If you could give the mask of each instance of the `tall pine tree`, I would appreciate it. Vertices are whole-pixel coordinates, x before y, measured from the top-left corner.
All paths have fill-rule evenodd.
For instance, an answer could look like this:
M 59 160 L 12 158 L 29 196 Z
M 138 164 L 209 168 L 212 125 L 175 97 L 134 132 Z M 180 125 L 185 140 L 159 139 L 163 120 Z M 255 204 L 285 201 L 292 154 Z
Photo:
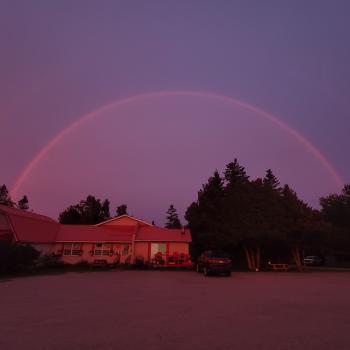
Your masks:
M 165 226 L 167 228 L 180 228 L 182 227 L 176 209 L 172 203 L 166 213 L 167 214 L 166 219 L 167 220 Z
M 249 177 L 246 173 L 246 171 L 244 167 L 240 165 L 236 157 L 233 162 L 228 163 L 224 172 L 224 176 L 225 180 L 228 185 L 233 185 L 237 183 L 244 183 L 248 181 Z
M 4 183 L 1 187 L 0 185 L 0 204 L 7 206 L 12 207 L 14 206 L 14 202 L 10 198 L 8 190 L 5 184 Z
M 279 180 L 277 178 L 273 173 L 271 169 L 268 169 L 266 172 L 265 178 L 263 179 L 263 183 L 266 185 L 271 187 L 272 188 L 277 190 L 279 188 L 280 184 Z
M 17 207 L 22 210 L 28 210 L 29 208 L 29 203 L 28 199 L 26 195 L 24 195 L 21 200 L 18 201 Z
M 191 231 L 193 242 L 193 253 L 196 255 L 207 249 L 223 249 L 223 243 L 225 234 L 223 231 L 223 215 L 224 185 L 223 180 L 217 170 L 216 170 L 206 183 L 202 185 L 202 189 L 198 193 L 198 197 L 197 201 L 192 203 L 188 208 L 185 215 L 185 219 L 188 221 L 188 225 Z

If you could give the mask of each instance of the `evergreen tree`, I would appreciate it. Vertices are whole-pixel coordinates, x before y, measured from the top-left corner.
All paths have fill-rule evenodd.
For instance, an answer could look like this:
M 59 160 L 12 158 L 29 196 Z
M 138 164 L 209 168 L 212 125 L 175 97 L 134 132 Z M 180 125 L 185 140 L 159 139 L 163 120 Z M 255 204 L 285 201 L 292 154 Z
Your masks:
M 117 214 L 117 216 L 126 215 L 128 215 L 127 210 L 127 205 L 125 204 L 121 204 L 123 205 L 118 206 L 116 210 Z
M 216 170 L 206 183 L 202 185 L 202 189 L 198 193 L 198 199 L 189 206 L 185 214 L 185 218 L 191 231 L 193 242 L 193 253 L 196 255 L 207 249 L 223 249 L 224 236 L 223 227 L 223 213 L 224 187 L 223 180 L 217 170 Z
M 165 225 L 166 228 L 180 228 L 182 227 L 175 207 L 171 204 L 169 208 L 166 213 L 167 213 L 167 218 L 166 216 L 167 221 Z
M 333 194 L 326 197 L 323 197 L 319 200 L 322 208 L 322 216 L 329 222 L 336 227 L 342 228 L 346 228 L 350 230 L 350 184 L 346 184 L 343 188 L 341 194 Z
M 280 183 L 277 178 L 273 173 L 271 169 L 268 169 L 266 172 L 265 178 L 263 179 L 263 183 L 266 185 L 270 186 L 272 188 L 277 190 L 279 188 L 280 184 Z
M 18 205 L 17 203 L 18 208 L 24 210 L 28 210 L 29 208 L 29 203 L 28 199 L 26 195 L 24 195 L 22 199 L 18 201 Z
M 218 205 L 222 198 L 224 190 L 224 185 L 223 180 L 217 170 L 215 170 L 214 175 L 209 178 L 207 183 L 202 186 L 202 190 L 199 191 L 198 196 L 198 200 L 203 201 L 207 200 L 211 200 Z
M 244 183 L 248 181 L 249 177 L 250 176 L 247 176 L 245 168 L 239 164 L 239 163 L 236 157 L 233 162 L 228 163 L 224 172 L 224 177 L 228 185 L 233 185 L 237 183 Z
M 332 194 L 326 197 L 322 197 L 320 200 L 321 208 L 321 217 L 330 225 L 329 232 L 328 245 L 332 250 L 334 252 L 343 253 L 347 254 L 350 250 L 350 184 L 345 184 L 341 194 Z
M 12 207 L 14 206 L 14 202 L 10 198 L 8 190 L 5 184 L 4 183 L 1 187 L 0 185 L 0 204 L 7 206 Z
M 265 255 L 274 253 L 277 260 L 282 259 L 286 261 L 289 257 L 291 247 L 297 266 L 301 268 L 300 249 L 320 241 L 323 230 L 318 214 L 310 208 L 297 197 L 296 193 L 287 186 L 281 189 L 277 179 L 269 169 L 264 179 L 250 180 L 243 167 L 236 160 L 227 165 L 224 173 L 225 179 L 225 184 L 216 170 L 214 174 L 198 193 L 198 200 L 188 207 L 185 217 L 191 230 L 195 254 L 208 249 L 222 249 L 230 252 L 239 251 L 245 255 L 249 270 L 260 270 L 260 259 L 271 257 Z

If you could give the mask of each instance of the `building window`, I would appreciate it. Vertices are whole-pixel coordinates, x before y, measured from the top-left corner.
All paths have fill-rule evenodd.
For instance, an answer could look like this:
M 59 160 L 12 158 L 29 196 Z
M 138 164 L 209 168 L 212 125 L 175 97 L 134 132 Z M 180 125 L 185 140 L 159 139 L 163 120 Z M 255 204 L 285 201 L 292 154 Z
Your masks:
M 69 255 L 73 256 L 74 255 L 80 255 L 82 251 L 81 248 L 81 244 L 79 243 L 65 243 L 64 246 L 63 254 L 65 255 Z
M 127 255 L 129 252 L 129 245 L 128 244 L 124 244 L 123 247 L 123 255 Z
M 161 253 L 163 255 L 165 255 L 167 251 L 167 243 L 151 243 L 151 255 L 153 258 L 156 254 Z
M 95 246 L 94 255 L 101 256 L 103 255 L 106 256 L 110 255 L 112 246 L 110 243 L 96 243 Z

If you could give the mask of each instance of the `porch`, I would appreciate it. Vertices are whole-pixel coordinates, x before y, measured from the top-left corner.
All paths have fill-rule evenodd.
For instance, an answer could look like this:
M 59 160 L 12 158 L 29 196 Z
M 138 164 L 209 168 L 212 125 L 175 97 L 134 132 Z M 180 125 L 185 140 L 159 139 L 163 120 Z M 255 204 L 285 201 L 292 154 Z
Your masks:
M 178 242 L 137 242 L 135 248 L 135 265 L 149 265 L 153 267 L 191 267 L 192 263 L 190 257 L 188 247 L 188 243 Z

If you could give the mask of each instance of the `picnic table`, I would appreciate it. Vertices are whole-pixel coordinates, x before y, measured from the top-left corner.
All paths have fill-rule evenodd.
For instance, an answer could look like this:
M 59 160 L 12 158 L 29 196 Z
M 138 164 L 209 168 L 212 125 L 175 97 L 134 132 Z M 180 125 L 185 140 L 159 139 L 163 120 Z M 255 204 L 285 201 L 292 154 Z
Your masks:
M 289 266 L 288 265 L 287 263 L 274 263 L 268 262 L 268 266 L 271 270 L 276 271 L 288 271 Z

